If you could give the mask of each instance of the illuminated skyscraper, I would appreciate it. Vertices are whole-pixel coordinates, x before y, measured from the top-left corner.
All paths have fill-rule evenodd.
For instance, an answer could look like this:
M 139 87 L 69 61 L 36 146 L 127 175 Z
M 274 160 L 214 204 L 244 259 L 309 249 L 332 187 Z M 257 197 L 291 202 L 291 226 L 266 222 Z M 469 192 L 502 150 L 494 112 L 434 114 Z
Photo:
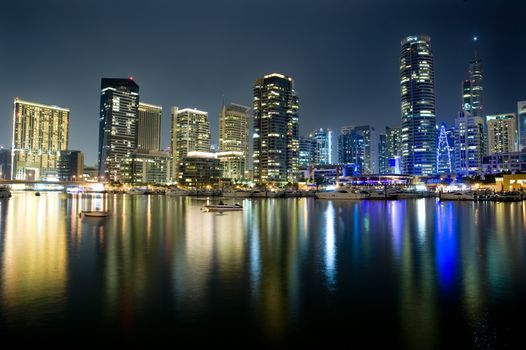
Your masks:
M 179 110 L 177 107 L 172 107 L 172 155 L 174 167 L 174 178 L 179 179 L 179 167 L 189 152 L 210 152 L 211 147 L 210 140 L 210 129 L 208 117 L 208 113 L 200 110 L 187 108 Z
M 141 151 L 160 151 L 161 135 L 161 125 L 162 107 L 140 102 L 138 109 L 137 136 L 137 149 Z
M 319 130 L 315 130 L 312 134 L 312 138 L 314 143 L 314 158 L 313 160 L 315 165 L 325 165 L 332 164 L 332 130 L 320 128 Z
M 350 164 L 354 165 L 354 174 L 373 174 L 378 172 L 378 142 L 376 138 L 375 128 L 367 125 L 365 126 L 348 126 L 342 127 L 339 139 L 339 162 L 343 164 Z
M 410 36 L 402 40 L 401 45 L 400 70 L 401 76 L 401 109 L 402 131 L 401 139 L 403 172 L 407 174 L 422 175 L 433 175 L 436 171 L 436 126 L 433 58 L 429 36 Z
M 66 150 L 68 146 L 69 109 L 25 101 L 15 98 L 13 116 L 13 148 L 12 179 L 33 180 L 58 179 L 58 173 L 57 169 L 61 151 Z
M 388 174 L 393 174 L 400 173 L 401 146 L 401 127 L 391 127 L 387 126 L 385 129 L 386 134 L 386 161 L 388 162 L 388 166 L 386 170 Z
M 474 117 L 483 117 L 483 86 L 482 63 L 478 56 L 477 51 L 475 51 L 475 59 L 470 62 L 468 74 L 469 74 L 469 78 L 463 82 L 463 102 L 462 107 L 463 111 L 470 113 Z M 475 36 L 474 40 L 475 44 L 477 40 Z
M 517 128 L 516 113 L 510 113 L 508 114 L 490 115 L 486 117 L 487 131 L 488 155 L 500 153 L 507 153 L 516 151 L 517 141 Z
M 226 178 L 236 179 L 240 179 L 244 178 L 248 163 L 249 145 L 249 116 L 250 108 L 248 107 L 236 104 L 231 104 L 227 105 L 223 105 L 219 118 L 219 152 L 230 152 L 227 156 L 221 157 L 221 161 L 225 170 L 224 174 Z
M 384 134 L 380 134 L 379 137 L 378 148 L 379 170 L 379 174 L 388 174 L 389 163 L 388 162 L 386 144 L 386 135 Z
M 259 183 L 272 182 L 294 182 L 298 171 L 299 155 L 298 115 L 299 105 L 298 98 L 295 92 L 292 78 L 281 74 L 273 73 L 256 80 L 254 88 L 253 112 L 254 118 L 254 180 Z
M 466 176 L 472 176 L 480 174 L 482 165 L 482 158 L 485 153 L 485 143 L 484 122 L 482 117 L 472 117 L 469 113 L 462 111 L 455 120 L 454 140 L 455 162 L 455 167 L 457 175 Z
M 450 147 L 448 135 L 446 126 L 443 122 L 437 130 L 437 174 L 449 174 L 453 173 L 454 165 L 452 161 L 452 147 Z
M 314 158 L 315 156 L 316 143 L 311 134 L 308 136 L 300 136 L 299 141 L 300 146 L 299 157 L 299 168 L 306 168 L 314 164 L 315 164 Z
M 518 111 L 517 115 L 518 119 L 518 125 L 519 139 L 518 143 L 519 145 L 518 147 L 519 151 L 525 151 L 526 149 L 526 101 L 522 101 L 518 102 Z
M 99 123 L 99 148 L 98 152 L 99 160 L 99 176 L 106 181 L 125 181 L 130 177 L 128 163 L 129 165 L 130 155 L 137 149 L 137 127 L 139 96 L 139 87 L 131 78 L 127 79 L 114 79 L 102 78 L 101 85 L 100 116 Z

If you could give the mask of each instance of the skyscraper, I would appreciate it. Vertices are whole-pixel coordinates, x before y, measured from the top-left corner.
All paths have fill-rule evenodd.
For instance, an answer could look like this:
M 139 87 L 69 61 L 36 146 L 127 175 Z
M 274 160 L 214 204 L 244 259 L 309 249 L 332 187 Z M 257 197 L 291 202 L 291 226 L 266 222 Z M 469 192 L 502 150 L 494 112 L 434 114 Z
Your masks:
M 454 144 L 455 156 L 455 167 L 457 175 L 466 176 L 472 176 L 480 174 L 482 165 L 482 157 L 484 157 L 486 141 L 485 143 L 484 122 L 482 117 L 473 117 L 467 112 L 461 111 L 455 121 L 455 140 Z
M 400 70 L 401 76 L 401 109 L 402 131 L 401 141 L 402 147 L 402 164 L 404 173 L 418 175 L 433 175 L 436 171 L 436 127 L 433 58 L 429 36 L 409 36 L 402 40 L 401 45 Z
M 314 157 L 313 162 L 317 165 L 325 165 L 332 164 L 332 131 L 328 129 L 321 128 L 314 131 L 311 137 L 314 143 Z
M 308 136 L 300 136 L 299 141 L 300 148 L 299 155 L 299 168 L 306 168 L 314 164 L 315 164 L 314 158 L 315 156 L 316 143 L 311 134 Z
M 162 107 L 140 102 L 138 108 L 137 135 L 137 149 L 140 151 L 160 151 L 161 135 L 161 125 Z
M 129 160 L 131 153 L 135 151 L 137 147 L 137 127 L 139 96 L 139 87 L 131 78 L 127 79 L 102 78 L 101 85 L 100 116 L 99 123 L 99 147 L 98 151 L 99 161 L 99 176 L 106 181 L 122 181 L 129 178 Z
M 437 174 L 451 174 L 453 171 L 454 163 L 452 163 L 452 153 L 451 155 L 452 148 L 450 147 L 448 135 L 446 126 L 443 122 L 438 129 L 437 132 Z
M 240 156 L 235 153 L 229 153 L 229 157 L 222 157 L 222 161 L 224 168 L 229 170 L 226 173 L 229 178 L 236 179 L 244 178 L 248 163 L 249 145 L 249 116 L 250 108 L 242 105 L 232 103 L 228 105 L 223 105 L 219 118 L 219 152 L 240 152 Z
M 526 101 L 519 101 L 518 104 L 518 109 L 517 114 L 518 120 L 519 142 L 519 148 L 518 146 L 519 151 L 521 151 L 526 150 Z
M 373 174 L 378 172 L 378 142 L 376 139 L 375 129 L 372 127 L 367 125 L 365 126 L 348 126 L 342 127 L 339 139 L 339 162 L 345 164 L 350 164 L 354 165 L 354 174 Z
M 386 138 L 386 161 L 388 162 L 388 166 L 386 170 L 388 174 L 400 173 L 401 146 L 401 127 L 392 127 L 386 126 L 385 130 Z
M 462 107 L 463 111 L 470 113 L 474 117 L 483 117 L 483 86 L 482 63 L 478 56 L 477 52 L 475 50 L 475 59 L 470 62 L 468 74 L 469 76 L 467 80 L 463 81 L 463 102 Z M 474 40 L 476 43 L 476 38 Z
M 256 80 L 254 88 L 253 112 L 254 118 L 254 180 L 259 183 L 272 182 L 295 182 L 298 169 L 299 156 L 298 115 L 299 105 L 298 98 L 295 92 L 293 78 L 277 73 L 272 73 Z
M 507 153 L 516 151 L 517 141 L 517 127 L 516 114 L 513 113 L 506 114 L 490 115 L 486 117 L 487 131 L 488 155 L 499 153 Z
M 58 179 L 57 169 L 60 152 L 67 149 L 68 145 L 69 117 L 70 109 L 30 102 L 15 98 L 13 114 L 13 148 L 12 179 L 31 180 Z
M 184 159 L 189 152 L 210 152 L 210 129 L 208 117 L 208 113 L 200 110 L 188 108 L 179 110 L 177 107 L 172 107 L 172 153 L 174 168 L 174 178 L 179 179 L 179 168 Z
M 387 142 L 385 134 L 380 134 L 379 137 L 378 148 L 379 170 L 379 174 L 388 174 L 388 170 L 389 166 L 387 155 L 386 142 Z

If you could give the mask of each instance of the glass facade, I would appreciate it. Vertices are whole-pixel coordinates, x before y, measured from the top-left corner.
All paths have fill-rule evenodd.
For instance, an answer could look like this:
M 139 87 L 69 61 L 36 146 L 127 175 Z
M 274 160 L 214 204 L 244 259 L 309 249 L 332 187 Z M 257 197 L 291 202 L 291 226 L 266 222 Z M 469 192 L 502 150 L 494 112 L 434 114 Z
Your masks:
M 312 134 L 312 138 L 314 143 L 314 158 L 313 160 L 315 165 L 325 165 L 332 164 L 332 130 L 320 128 L 319 130 L 315 130 Z
M 236 152 L 223 159 L 226 171 L 222 174 L 231 179 L 239 180 L 245 177 L 245 173 L 248 165 L 249 143 L 249 118 L 250 108 L 248 107 L 236 104 L 231 104 L 227 105 L 223 105 L 219 118 L 219 152 Z
M 472 176 L 480 174 L 482 163 L 482 157 L 484 156 L 486 143 L 484 129 L 484 122 L 482 117 L 474 117 L 466 112 L 459 112 L 458 116 L 455 120 L 454 137 L 455 167 L 456 174 L 462 176 Z
M 161 129 L 162 107 L 140 102 L 138 109 L 137 136 L 137 149 L 141 151 L 160 151 L 161 143 Z
M 517 114 L 518 120 L 518 131 L 519 135 L 518 148 L 521 151 L 526 150 L 526 101 L 519 101 L 518 104 L 518 110 Z
M 401 110 L 402 132 L 401 136 L 403 173 L 417 175 L 432 175 L 436 173 L 436 126 L 433 57 L 429 36 L 409 36 L 401 42 L 400 72 L 401 76 Z
M 486 117 L 487 133 L 488 155 L 499 153 L 506 153 L 515 152 L 517 147 L 517 128 L 516 113 L 510 113 L 508 114 L 490 115 Z

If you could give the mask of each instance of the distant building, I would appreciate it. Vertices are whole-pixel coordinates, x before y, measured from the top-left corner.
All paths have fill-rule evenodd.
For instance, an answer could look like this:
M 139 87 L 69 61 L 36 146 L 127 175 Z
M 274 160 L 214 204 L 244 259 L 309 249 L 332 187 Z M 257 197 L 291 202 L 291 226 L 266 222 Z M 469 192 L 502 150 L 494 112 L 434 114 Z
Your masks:
M 517 152 L 501 153 L 489 155 L 483 157 L 482 168 L 482 172 L 485 174 L 500 174 L 505 172 L 518 173 L 526 173 L 526 150 L 521 152 Z
M 386 141 L 386 161 L 388 165 L 386 168 L 386 174 L 401 174 L 401 169 L 400 164 L 402 152 L 401 143 L 401 127 L 391 127 L 387 126 L 385 129 Z
M 236 181 L 241 180 L 245 178 L 246 164 L 246 156 L 244 152 L 238 151 L 226 151 L 222 152 L 217 152 L 216 155 L 221 167 L 221 177 L 225 179 L 230 179 Z
M 463 101 L 462 108 L 464 112 L 467 112 L 474 117 L 483 117 L 483 85 L 482 64 L 481 60 L 476 57 L 469 65 L 469 79 L 464 81 L 463 82 Z
M 5 180 L 11 179 L 11 173 L 12 153 L 10 149 L 8 149 L 0 148 L 0 179 Z
M 518 130 L 519 134 L 518 141 L 518 150 L 523 151 L 521 150 L 526 150 L 526 101 L 519 101 L 518 104 L 517 119 L 518 117 Z
M 179 110 L 177 107 L 172 107 L 172 124 L 171 128 L 172 140 L 172 149 L 173 175 L 175 179 L 180 178 L 180 172 L 179 168 L 189 152 L 210 152 L 211 148 L 210 139 L 210 129 L 208 117 L 208 113 L 200 110 L 188 108 Z
M 165 152 L 152 150 L 149 151 L 145 150 L 137 151 L 131 154 L 129 164 L 130 169 L 129 171 L 130 177 L 129 182 L 136 184 L 166 184 L 169 180 L 168 178 L 170 162 L 170 154 Z
M 388 163 L 386 144 L 386 135 L 384 134 L 380 134 L 379 136 L 378 151 L 379 174 L 388 174 L 389 162 Z
M 332 130 L 320 128 L 319 130 L 315 130 L 312 134 L 311 137 L 314 143 L 314 157 L 313 161 L 315 165 L 325 165 L 332 164 Z
M 450 140 L 448 136 L 446 125 L 443 122 L 437 130 L 437 174 L 450 174 L 454 172 L 454 167 L 455 165 L 453 160 L 452 153 L 453 149 L 450 145 Z
M 68 148 L 69 109 L 25 101 L 15 98 L 14 102 L 13 123 L 13 151 L 12 178 L 23 180 L 42 180 L 58 178 L 57 169 L 60 152 Z
M 472 176 L 480 174 L 482 165 L 482 158 L 485 153 L 486 143 L 484 129 L 484 122 L 482 117 L 472 117 L 469 113 L 461 111 L 455 121 L 455 135 L 454 139 L 455 159 L 455 169 L 457 175 L 466 176 Z
M 311 165 L 315 164 L 315 157 L 316 143 L 311 134 L 308 136 L 299 136 L 299 169 L 305 169 Z
M 343 164 L 354 164 L 358 170 L 358 174 L 372 174 L 378 172 L 378 142 L 376 139 L 376 133 L 374 127 L 366 125 L 364 126 L 347 126 L 342 128 L 339 140 L 339 161 Z
M 429 36 L 409 36 L 402 40 L 400 60 L 401 113 L 402 131 L 401 139 L 402 151 L 402 164 L 404 174 L 421 175 L 434 175 L 436 171 L 436 129 L 434 79 L 433 56 Z
M 84 154 L 80 151 L 70 150 L 60 151 L 60 155 L 58 163 L 58 176 L 59 180 L 64 181 L 79 181 L 83 180 L 84 168 Z
M 299 106 L 298 98 L 294 89 L 293 78 L 274 72 L 256 80 L 254 87 L 253 113 L 254 119 L 254 133 L 253 137 L 254 147 L 253 151 L 254 179 L 257 183 L 276 182 L 280 183 L 295 182 L 299 161 L 299 139 L 298 130 L 299 118 L 298 114 Z
M 141 151 L 160 151 L 161 137 L 161 129 L 162 107 L 140 102 L 139 103 L 138 110 L 137 133 L 137 149 Z
M 506 153 L 515 152 L 517 149 L 517 127 L 516 114 L 513 113 L 506 114 L 490 115 L 486 117 L 487 133 L 488 155 L 500 153 Z
M 99 177 L 107 181 L 123 181 L 131 175 L 126 173 L 128 169 L 127 165 L 131 154 L 137 149 L 137 128 L 139 97 L 139 87 L 131 78 L 127 79 L 122 79 L 102 78 L 101 83 L 100 118 L 99 121 L 99 147 L 98 151 L 99 161 Z
M 219 183 L 221 176 L 220 162 L 215 153 L 207 152 L 200 152 L 192 151 L 187 153 L 180 163 L 180 171 L 179 184 L 189 188 L 199 189 L 209 187 L 216 187 Z
M 233 153 L 228 157 L 222 157 L 226 163 L 224 169 L 228 169 L 223 173 L 231 179 L 239 180 L 245 177 L 245 173 L 248 165 L 249 147 L 249 118 L 250 108 L 248 107 L 232 103 L 228 105 L 223 105 L 219 118 L 219 152 L 236 152 L 234 157 Z

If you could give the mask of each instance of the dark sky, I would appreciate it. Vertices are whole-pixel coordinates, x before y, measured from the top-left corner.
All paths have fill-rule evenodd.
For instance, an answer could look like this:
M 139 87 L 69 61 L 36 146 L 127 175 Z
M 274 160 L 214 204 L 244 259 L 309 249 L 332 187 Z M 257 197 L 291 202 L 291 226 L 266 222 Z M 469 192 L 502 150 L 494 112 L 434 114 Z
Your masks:
M 70 148 L 85 151 L 87 164 L 95 164 L 97 151 L 100 81 L 101 77 L 133 77 L 140 86 L 141 101 L 163 105 L 163 146 L 168 144 L 170 106 L 195 107 L 209 112 L 214 143 L 217 143 L 218 115 L 222 100 L 251 105 L 253 80 L 269 72 L 280 72 L 294 77 L 300 101 L 300 130 L 302 135 L 314 128 L 329 127 L 338 132 L 342 125 L 369 123 L 379 128 L 400 123 L 399 90 L 399 54 L 401 37 L 414 34 L 431 35 L 435 64 L 435 77 L 438 121 L 452 121 L 460 105 L 460 84 L 467 74 L 467 64 L 473 56 L 472 36 L 479 35 L 485 76 L 485 108 L 487 114 L 516 111 L 516 101 L 526 99 L 526 0 L 266 0 L 262 1 L 242 0 L 130 0 L 82 1 L 62 0 L 0 1 L 0 145 L 8 146 L 11 141 L 12 100 L 15 96 L 32 101 L 62 106 L 71 108 Z

